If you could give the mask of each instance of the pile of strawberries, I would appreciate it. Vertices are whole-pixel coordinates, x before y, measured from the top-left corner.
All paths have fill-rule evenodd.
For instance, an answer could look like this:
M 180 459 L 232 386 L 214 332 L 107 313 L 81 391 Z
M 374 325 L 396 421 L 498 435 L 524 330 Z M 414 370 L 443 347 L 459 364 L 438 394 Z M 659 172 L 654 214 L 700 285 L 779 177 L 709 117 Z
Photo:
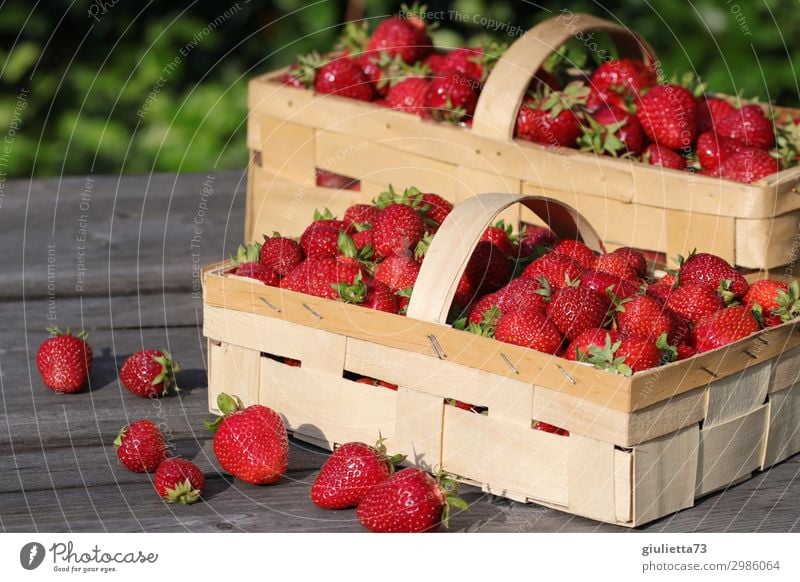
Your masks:
M 518 113 L 515 134 L 518 138 L 553 147 L 578 148 L 585 151 L 637 160 L 643 163 L 751 183 L 799 162 L 800 129 L 793 120 L 776 123 L 770 111 L 754 103 L 737 107 L 730 101 L 705 94 L 702 85 L 690 80 L 683 85 L 660 79 L 653 65 L 630 59 L 608 59 L 591 71 L 576 72 L 568 58 L 550 59 L 533 77 Z M 491 69 L 507 47 L 492 41 L 478 47 L 460 47 L 446 53 L 434 47 L 421 13 L 412 10 L 382 20 L 370 35 L 365 24 L 348 23 L 336 51 L 324 57 L 315 53 L 301 56 L 282 78 L 282 82 L 300 88 L 312 88 L 317 92 L 365 101 L 435 120 L 470 125 L 482 87 Z

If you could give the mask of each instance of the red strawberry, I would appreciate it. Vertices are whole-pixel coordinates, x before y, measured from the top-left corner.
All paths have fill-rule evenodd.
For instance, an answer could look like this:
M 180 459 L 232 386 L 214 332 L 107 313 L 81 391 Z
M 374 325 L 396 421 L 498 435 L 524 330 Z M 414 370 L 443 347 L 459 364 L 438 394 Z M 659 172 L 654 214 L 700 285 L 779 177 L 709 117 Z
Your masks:
M 607 341 L 612 344 L 618 341 L 619 337 L 617 331 L 600 328 L 591 328 L 584 331 L 575 338 L 568 346 L 564 354 L 565 359 L 573 361 L 577 361 L 585 358 L 590 352 L 591 345 L 601 350 L 605 346 Z
M 168 352 L 155 349 L 139 350 L 127 358 L 120 369 L 119 375 L 121 383 L 132 393 L 138 396 L 154 398 L 161 396 L 167 396 L 172 390 L 178 390 L 175 375 L 180 369 L 180 365 L 172 359 Z
M 280 277 L 276 271 L 260 262 L 260 254 L 263 246 L 258 243 L 254 243 L 247 245 L 239 245 L 236 256 L 232 259 L 235 266 L 233 273 L 234 275 L 255 279 L 269 286 L 277 286 L 280 281 Z
M 376 95 L 383 98 L 387 97 L 391 87 L 399 82 L 408 72 L 408 68 L 399 56 L 391 57 L 388 53 L 384 52 L 375 53 L 371 52 L 364 52 L 357 56 L 354 60 L 361 68 L 365 75 L 369 78 L 372 83 L 373 89 Z
M 583 134 L 579 141 L 581 150 L 610 155 L 619 156 L 629 153 L 640 154 L 644 146 L 644 138 L 641 125 L 637 117 L 620 108 L 609 105 L 600 109 L 592 115 L 585 116 L 588 124 L 583 127 Z
M 523 272 L 521 276 L 537 280 L 541 277 L 544 277 L 552 288 L 556 289 L 560 289 L 569 285 L 569 283 L 578 279 L 584 270 L 581 265 L 569 257 L 556 253 L 551 252 L 544 255 L 535 260 L 528 265 Z
M 621 340 L 615 354 L 616 358 L 622 358 L 623 362 L 633 373 L 658 366 L 661 362 L 662 358 L 662 354 L 653 341 L 639 337 L 626 337 Z
M 657 80 L 654 69 L 647 66 L 644 62 L 630 59 L 617 59 L 604 62 L 596 69 L 591 78 L 592 89 L 602 95 L 615 94 L 623 97 L 623 101 L 637 98 L 642 89 L 655 85 Z
M 299 63 L 295 63 L 291 65 L 286 73 L 279 78 L 281 82 L 292 87 L 304 89 L 309 87 L 311 83 L 308 78 L 304 78 L 302 65 Z M 310 80 L 314 80 L 312 76 Z
M 701 283 L 686 283 L 672 291 L 666 301 L 666 307 L 691 322 L 695 322 L 702 317 L 724 308 L 725 303 L 716 291 L 708 285 Z
M 487 312 L 488 311 L 493 308 L 500 308 L 497 306 L 498 300 L 498 292 L 485 295 L 471 305 L 468 316 L 468 323 L 472 323 L 477 325 L 486 322 Z
M 686 159 L 679 154 L 669 149 L 658 144 L 653 143 L 647 146 L 644 151 L 642 157 L 643 161 L 650 165 L 659 166 L 670 169 L 682 170 L 686 170 Z
M 800 315 L 800 289 L 797 279 L 793 279 L 790 284 L 783 282 L 771 280 L 760 280 L 752 283 L 743 298 L 743 302 L 747 309 L 753 311 L 762 317 L 765 327 L 772 327 L 793 319 Z
M 536 310 L 523 310 L 513 311 L 502 314 L 495 327 L 494 336 L 499 341 L 522 346 L 549 354 L 557 354 L 560 350 L 563 338 L 557 326 L 542 313 Z
M 521 277 L 513 280 L 507 285 L 498 291 L 485 296 L 475 303 L 470 312 L 469 321 L 478 324 L 482 322 L 485 311 L 495 306 L 503 313 L 508 313 L 516 311 L 536 310 L 544 314 L 548 303 L 544 296 L 549 296 L 549 290 L 544 289 L 536 280 Z
M 364 228 L 364 224 L 359 226 L 364 230 L 359 230 L 351 236 L 355 244 L 357 251 L 364 251 L 369 246 L 371 250 L 374 246 L 374 233 L 372 228 Z
M 775 144 L 774 128 L 762 109 L 759 105 L 751 104 L 731 112 L 721 119 L 716 129 L 716 133 L 721 136 L 735 139 L 750 147 L 760 149 L 769 149 Z
M 698 131 L 701 132 L 715 131 L 721 120 L 727 115 L 736 110 L 731 104 L 723 99 L 711 97 L 702 97 L 697 99 L 697 117 Z
M 381 380 L 366 377 L 362 377 L 355 380 L 355 382 L 369 385 L 379 387 L 387 388 L 394 391 L 398 390 L 398 386 Z
M 429 86 L 429 82 L 426 78 L 418 77 L 408 77 L 391 87 L 388 92 L 386 99 L 388 107 L 409 113 L 420 115 L 424 115 L 426 108 L 425 97 Z
M 502 220 L 497 225 L 488 227 L 479 240 L 489 242 L 499 249 L 508 256 L 512 256 L 516 254 L 510 237 L 509 228 L 507 228 Z
M 711 171 L 715 170 L 724 162 L 734 154 L 747 149 L 747 147 L 737 140 L 717 135 L 711 132 L 704 132 L 698 137 L 696 145 L 696 152 L 701 168 L 706 171 Z
M 286 275 L 290 270 L 301 262 L 304 257 L 302 248 L 297 241 L 282 236 L 278 233 L 273 233 L 272 238 L 264 236 L 264 242 L 261 246 L 259 261 L 265 266 L 273 270 L 282 277 Z
M 166 459 L 160 463 L 155 473 L 154 482 L 157 493 L 169 503 L 190 504 L 196 502 L 201 498 L 205 485 L 205 477 L 202 471 L 193 463 L 185 459 L 176 457 Z
M 630 247 L 619 247 L 610 254 L 623 255 L 627 260 L 628 266 L 633 269 L 637 276 L 644 279 L 647 275 L 647 260 L 643 254 L 639 251 Z
M 771 155 L 768 151 L 757 149 L 749 149 L 733 154 L 719 166 L 719 175 L 727 179 L 739 182 L 748 183 L 752 183 L 772 174 L 777 173 L 781 169 L 779 160 Z
M 162 461 L 168 456 L 167 447 L 162 434 L 158 427 L 150 420 L 137 420 L 122 428 L 113 443 L 116 449 L 119 462 L 132 472 L 154 472 Z
M 437 75 L 445 70 L 445 69 L 450 68 L 447 64 L 446 59 L 446 54 L 438 53 L 434 52 L 427 56 L 422 62 L 425 67 L 430 71 L 432 75 Z
M 703 317 L 697 322 L 693 332 L 694 342 L 697 352 L 701 353 L 725 346 L 746 337 L 760 329 L 759 323 L 745 306 L 740 305 L 726 308 Z
M 338 283 L 353 283 L 357 275 L 361 272 L 360 267 L 342 258 L 335 258 L 327 256 L 312 256 L 296 267 L 280 282 L 280 287 L 293 291 L 334 300 L 340 296 L 331 285 Z
M 694 347 L 687 344 L 678 344 L 676 347 L 676 355 L 675 360 L 678 361 L 687 359 L 693 356 L 697 353 Z
M 534 421 L 532 427 L 533 429 L 561 436 L 569 436 L 569 431 L 541 421 Z
M 420 469 L 412 467 L 400 471 L 370 489 L 358 505 L 356 515 L 360 523 L 370 531 L 390 533 L 413 533 L 437 530 L 440 524 L 447 526 L 450 505 L 464 510 L 467 504 L 455 496 L 457 490 L 455 482 L 445 478 L 438 481 Z
M 379 209 L 370 204 L 354 204 L 346 209 L 343 217 L 343 221 L 349 223 L 354 227 L 365 224 L 374 225 L 379 215 Z
M 207 427 L 215 431 L 213 446 L 214 452 L 222 468 L 240 480 L 256 485 L 276 483 L 286 471 L 288 464 L 288 439 L 286 429 L 281 417 L 271 409 L 261 405 L 252 405 L 244 408 L 239 398 L 222 393 L 217 398 L 218 408 L 223 415 L 212 422 L 207 423 Z
M 421 199 L 423 204 L 428 206 L 428 209 L 425 213 L 425 218 L 432 221 L 435 223 L 440 225 L 453 209 L 453 205 L 449 202 L 436 194 L 430 193 L 423 193 Z
M 645 133 L 649 138 L 658 144 L 673 150 L 687 150 L 691 147 L 697 133 L 696 102 L 691 92 L 681 86 L 670 84 L 654 86 L 640 100 L 637 115 Z
M 492 244 L 486 241 L 479 241 L 469 260 L 460 280 L 455 296 L 455 301 L 461 305 L 468 305 L 473 299 L 474 295 L 480 295 L 493 292 L 504 286 L 509 280 L 511 273 L 511 267 L 506 254 Z
M 730 281 L 731 298 L 741 299 L 747 291 L 749 286 L 746 280 L 728 263 L 720 257 L 706 253 L 700 253 L 690 255 L 682 264 L 679 271 L 680 286 L 690 283 L 702 283 L 716 290 L 720 289 L 724 281 Z
M 378 264 L 375 273 L 375 280 L 381 282 L 389 287 L 392 291 L 400 291 L 411 287 L 415 284 L 420 268 L 419 263 L 411 257 L 397 256 L 392 256 Z
M 628 281 L 639 282 L 638 270 L 640 269 L 640 262 L 638 258 L 628 253 L 607 253 L 597 257 L 595 264 L 595 270 L 607 273 Z
M 589 270 L 593 269 L 596 261 L 596 255 L 589 247 L 580 241 L 568 239 L 565 239 L 558 242 L 553 248 L 553 252 L 562 254 L 571 258 L 581 265 L 584 269 Z
M 336 95 L 364 101 L 372 101 L 375 96 L 372 84 L 359 65 L 350 58 L 342 57 L 331 61 L 321 67 L 317 73 L 314 83 L 314 89 L 319 93 Z
M 616 317 L 617 327 L 621 335 L 628 337 L 641 337 L 647 339 L 654 340 L 665 333 L 669 335 L 673 332 L 673 319 L 667 311 L 654 299 L 648 296 L 636 296 L 618 306 L 619 312 Z
M 324 225 L 317 226 L 313 222 L 304 232 L 301 236 L 300 244 L 307 258 L 328 256 L 333 258 L 339 254 L 338 244 L 340 229 Z
M 588 329 L 602 327 L 609 308 L 609 300 L 605 295 L 584 287 L 567 287 L 558 291 L 548 305 L 546 312 L 548 318 L 553 321 L 564 336 L 571 341 L 575 339 L 582 333 Z
M 360 191 L 360 182 L 354 178 L 346 176 L 327 170 L 318 168 L 315 170 L 316 180 L 316 185 L 320 187 L 341 190 L 345 190 Z
M 64 333 L 56 327 L 48 327 L 47 331 L 52 335 L 42 343 L 38 350 L 36 360 L 38 370 L 45 385 L 54 391 L 60 393 L 76 393 L 87 384 L 92 368 L 92 349 L 88 342 L 88 335 L 83 331 L 73 336 L 68 328 Z
M 580 276 L 579 286 L 591 289 L 599 293 L 607 295 L 610 288 L 612 295 L 619 299 L 624 299 L 635 295 L 639 292 L 640 286 L 638 283 L 631 280 L 620 278 L 608 273 L 597 271 L 586 271 Z
M 321 469 L 311 488 L 311 501 L 320 508 L 332 510 L 356 507 L 372 487 L 386 480 L 392 473 L 394 464 L 402 462 L 402 456 L 390 459 L 386 454 L 386 449 L 380 439 L 375 448 L 360 442 L 347 442 L 336 448 Z
M 372 309 L 396 314 L 399 310 L 399 305 L 398 298 L 394 291 L 382 282 L 370 279 L 365 281 L 362 278 L 361 274 L 356 276 L 353 284 L 339 283 L 334 284 L 335 289 L 343 301 Z
M 425 100 L 425 106 L 432 118 L 438 121 L 444 120 L 453 122 L 464 121 L 472 117 L 477 103 L 478 95 L 478 82 L 473 79 L 455 71 L 448 70 L 431 80 L 426 91 Z
M 460 47 L 453 50 L 445 55 L 443 65 L 444 69 L 457 71 L 462 74 L 472 78 L 478 81 L 483 81 L 485 72 L 483 64 L 486 58 L 483 47 L 469 48 L 471 47 Z
M 372 34 L 367 44 L 368 51 L 377 53 L 384 50 L 391 58 L 399 55 L 406 64 L 412 64 L 423 59 L 433 51 L 433 44 L 426 31 L 425 21 L 417 17 L 406 18 L 402 17 L 390 17 L 381 21 Z
M 576 82 L 567 86 L 564 91 L 547 91 L 541 96 L 530 97 L 523 104 L 518 112 L 515 130 L 516 137 L 544 145 L 573 147 L 581 133 L 581 122 L 574 109 L 585 103 L 588 91 L 582 83 Z
M 406 255 L 413 251 L 424 235 L 425 227 L 423 220 L 412 207 L 404 204 L 391 204 L 381 211 L 373 229 L 374 249 L 376 256 L 385 258 L 394 255 Z
M 646 290 L 646 295 L 652 298 L 662 305 L 665 304 L 674 289 L 672 285 L 658 283 L 649 285 Z

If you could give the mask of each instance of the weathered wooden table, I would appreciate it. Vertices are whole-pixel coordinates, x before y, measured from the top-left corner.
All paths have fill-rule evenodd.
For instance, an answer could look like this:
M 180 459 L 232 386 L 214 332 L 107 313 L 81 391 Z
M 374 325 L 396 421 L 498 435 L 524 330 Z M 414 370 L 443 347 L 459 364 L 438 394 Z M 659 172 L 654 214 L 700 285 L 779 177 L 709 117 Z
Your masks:
M 82 178 L 6 182 L 0 192 L 0 376 L 0 528 L 7 531 L 362 531 L 352 511 L 328 512 L 315 508 L 308 499 L 310 484 L 326 457 L 325 451 L 292 441 L 289 474 L 276 486 L 255 487 L 235 480 L 218 470 L 203 420 L 208 419 L 202 313 L 198 267 L 229 256 L 242 237 L 245 174 L 228 172 L 198 175 Z M 700 501 L 697 506 L 649 525 L 647 531 L 800 531 L 800 458 L 799 454 L 765 474 Z M 122 425 L 142 417 L 167 424 L 167 437 L 177 453 L 195 459 L 208 477 L 206 501 L 188 507 L 166 505 L 155 495 L 150 476 L 130 473 L 118 464 L 112 442 Z M 471 509 L 452 518 L 451 528 L 458 531 L 628 531 L 533 505 L 522 505 L 466 488 L 463 493 Z M 58 395 L 43 386 L 35 366 L 36 351 L 49 324 L 88 330 L 95 357 L 90 389 L 75 395 Z M 116 370 L 126 355 L 141 347 L 165 347 L 182 362 L 181 396 L 154 401 L 133 397 L 118 383 Z

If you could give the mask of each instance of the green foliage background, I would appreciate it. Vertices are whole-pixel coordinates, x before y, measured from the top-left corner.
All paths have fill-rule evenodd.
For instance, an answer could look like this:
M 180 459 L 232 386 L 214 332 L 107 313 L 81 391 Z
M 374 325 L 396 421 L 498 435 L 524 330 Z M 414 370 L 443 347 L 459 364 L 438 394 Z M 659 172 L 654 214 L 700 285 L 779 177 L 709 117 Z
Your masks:
M 346 15 L 360 13 L 374 20 L 399 8 L 399 2 L 372 0 L 357 2 L 283 0 L 174 3 L 46 0 L 34 5 L 23 0 L 9 0 L 0 7 L 0 128 L 9 127 L 20 90 L 28 89 L 27 106 L 21 113 L 21 130 L 13 137 L 6 167 L 7 176 L 51 176 L 90 173 L 144 173 L 154 171 L 203 171 L 215 168 L 242 168 L 246 163 L 246 79 L 291 62 L 297 53 L 330 48 Z M 455 11 L 463 15 L 478 15 L 526 28 L 566 7 L 573 11 L 586 11 L 615 20 L 643 34 L 656 48 L 666 73 L 693 70 L 714 90 L 751 96 L 795 107 L 800 95 L 794 63 L 800 49 L 800 11 L 796 0 L 670 0 L 539 3 L 485 0 L 428 1 L 429 10 Z M 435 41 L 445 47 L 465 42 L 487 33 L 479 24 L 459 20 L 442 22 Z M 196 35 L 201 35 L 196 46 L 171 70 L 165 69 Z M 137 115 L 161 78 L 161 87 L 144 116 Z M 227 10 L 234 13 L 205 35 L 202 30 Z

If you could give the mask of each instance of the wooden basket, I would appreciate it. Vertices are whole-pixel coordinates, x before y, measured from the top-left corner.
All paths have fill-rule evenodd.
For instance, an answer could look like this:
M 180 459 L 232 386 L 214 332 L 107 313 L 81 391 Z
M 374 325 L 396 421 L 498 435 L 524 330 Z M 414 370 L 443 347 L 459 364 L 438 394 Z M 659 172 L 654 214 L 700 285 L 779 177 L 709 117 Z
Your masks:
M 478 103 L 472 129 L 434 122 L 372 104 L 291 87 L 277 81 L 285 70 L 254 78 L 249 85 L 248 147 L 251 151 L 246 232 L 247 240 L 261 240 L 261 234 L 277 230 L 288 235 L 299 235 L 314 208 L 328 206 L 340 215 L 350 203 L 367 201 L 391 184 L 400 188 L 414 185 L 425 191 L 435 192 L 456 203 L 481 192 L 499 191 L 546 196 L 569 204 L 591 220 L 609 247 L 628 246 L 663 253 L 670 258 L 693 248 L 704 248 L 743 268 L 774 269 L 794 263 L 800 207 L 799 167 L 788 169 L 750 185 L 562 148 L 552 148 L 512 139 L 516 114 L 531 76 L 557 47 L 579 33 L 606 32 L 613 38 L 621 56 L 650 57 L 654 51 L 632 31 L 583 13 L 549 19 L 530 30 L 509 48 L 488 77 Z M 315 186 L 315 170 L 324 169 L 360 180 L 361 192 L 340 191 Z M 532 216 L 516 208 L 503 216 L 513 223 Z M 800 110 L 783 109 L 779 114 L 800 116 Z
M 727 347 L 627 377 L 455 329 L 443 324 L 457 283 L 483 230 L 501 213 L 519 202 L 565 238 L 579 234 L 590 247 L 600 250 L 599 237 L 574 209 L 541 197 L 487 193 L 461 203 L 444 222 L 425 257 L 406 317 L 286 291 L 227 274 L 227 262 L 204 270 L 204 333 L 208 338 L 209 407 L 215 413 L 217 395 L 223 391 L 240 396 L 246 404 L 259 403 L 281 412 L 295 437 L 329 449 L 353 439 L 371 443 L 382 433 L 390 450 L 407 454 L 410 461 L 424 467 L 439 466 L 488 492 L 624 526 L 636 526 L 693 505 L 694 499 L 746 478 L 800 450 L 800 384 L 800 339 L 793 322 L 767 329 Z M 398 384 L 398 391 L 353 382 L 352 373 Z M 567 429 L 570 436 L 559 436 L 532 429 L 534 418 Z M 486 415 L 463 410 L 446 403 L 449 398 L 489 408 Z M 283 357 L 301 361 L 300 368 L 285 364 Z

